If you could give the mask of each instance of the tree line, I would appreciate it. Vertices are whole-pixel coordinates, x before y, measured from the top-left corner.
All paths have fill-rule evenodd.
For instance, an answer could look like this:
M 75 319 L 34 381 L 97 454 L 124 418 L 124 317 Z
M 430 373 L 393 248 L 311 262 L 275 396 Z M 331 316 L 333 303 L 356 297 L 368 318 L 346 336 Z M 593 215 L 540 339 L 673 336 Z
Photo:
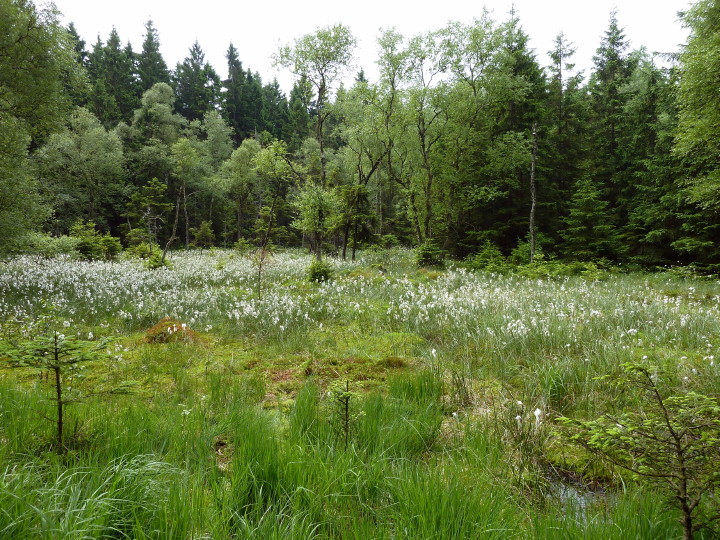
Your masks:
M 0 249 L 27 249 L 27 232 L 40 230 L 57 237 L 69 233 L 78 221 L 92 222 L 99 231 L 121 237 L 126 245 L 144 244 L 171 247 L 198 245 L 307 245 L 317 256 L 326 251 L 353 258 L 357 248 L 370 245 L 432 245 L 459 259 L 489 249 L 546 257 L 631 263 L 647 267 L 688 263 L 715 270 L 720 262 L 716 239 L 720 237 L 719 108 L 714 82 L 720 72 L 719 1 L 701 0 L 681 16 L 691 32 L 687 45 L 661 62 L 644 48 L 632 50 L 614 11 L 586 76 L 573 70 L 574 49 L 561 32 L 554 41 L 548 66 L 541 66 L 516 13 L 498 24 L 486 12 L 469 24 L 456 22 L 411 38 L 389 29 L 378 35 L 378 80 L 369 82 L 361 69 L 351 85 L 342 83 L 351 66 L 355 40 L 347 26 L 338 24 L 295 39 L 278 51 L 275 61 L 296 76 L 290 95 L 241 63 L 239 51 L 230 43 L 227 52 L 227 78 L 221 79 L 196 41 L 183 61 L 170 70 L 161 55 L 158 31 L 149 20 L 140 53 L 123 43 L 116 30 L 88 50 L 72 24 L 64 29 L 52 9 L 39 9 L 27 0 L 0 0 L 0 83 Z

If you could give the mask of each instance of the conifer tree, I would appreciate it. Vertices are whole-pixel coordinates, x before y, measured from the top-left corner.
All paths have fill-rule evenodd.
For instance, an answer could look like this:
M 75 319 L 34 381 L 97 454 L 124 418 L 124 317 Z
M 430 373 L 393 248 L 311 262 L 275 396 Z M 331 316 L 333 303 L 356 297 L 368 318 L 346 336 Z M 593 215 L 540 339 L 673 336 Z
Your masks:
M 720 266 L 720 253 L 717 240 L 720 234 L 720 104 L 717 95 L 717 82 L 720 75 L 720 4 L 715 0 L 700 0 L 683 16 L 683 23 L 691 30 L 689 40 L 680 57 L 681 65 L 681 77 L 678 91 L 679 121 L 675 151 L 682 161 L 684 175 L 680 176 L 685 197 L 692 203 L 687 222 L 683 224 L 683 229 L 694 232 L 696 237 L 677 246 L 703 263 L 716 269 Z
M 143 92 L 150 89 L 155 83 L 170 83 L 170 78 L 169 71 L 166 63 L 161 54 L 158 33 L 153 24 L 153 20 L 148 20 L 145 25 L 146 31 L 145 38 L 142 46 L 142 50 L 138 57 L 138 73 L 141 87 Z
M 608 201 L 604 200 L 601 191 L 595 184 L 592 179 L 586 176 L 578 181 L 576 190 L 570 202 L 569 214 L 565 221 L 566 227 L 563 233 L 564 241 L 564 250 L 569 259 L 590 261 L 601 258 L 615 259 L 621 251 L 618 234 L 611 222 L 608 210 Z
M 119 121 L 129 122 L 132 117 L 133 111 L 138 107 L 140 99 L 140 90 L 136 76 L 135 56 L 129 43 L 123 49 L 117 29 L 113 28 L 105 46 L 99 38 L 88 57 L 88 69 L 92 86 L 89 102 L 91 110 L 100 120 L 106 128 L 115 127 Z
M 677 153 L 691 169 L 688 180 L 688 195 L 702 206 L 716 214 L 720 211 L 720 120 L 720 103 L 717 96 L 717 82 L 720 75 L 720 4 L 714 0 L 701 0 L 684 15 L 683 22 L 692 32 L 680 58 L 682 66 L 679 90 L 679 125 L 676 148 Z
M 177 64 L 173 77 L 173 82 L 176 95 L 176 110 L 188 120 L 201 120 L 206 112 L 218 109 L 220 99 L 220 79 L 211 65 L 206 63 L 204 53 L 197 40 L 190 48 L 189 55 L 182 62 Z
M 273 138 L 278 139 L 283 139 L 286 133 L 287 129 L 289 111 L 288 110 L 288 103 L 283 92 L 281 90 L 277 78 L 271 83 L 262 87 L 262 125 L 264 130 L 270 133 Z
M 544 224 L 543 233 L 557 242 L 560 241 L 559 232 L 563 227 L 562 219 L 567 215 L 568 203 L 572 194 L 575 181 L 580 177 L 587 150 L 586 135 L 586 124 L 588 120 L 588 109 L 582 84 L 582 73 L 574 73 L 574 64 L 572 60 L 576 50 L 561 32 L 556 37 L 553 44 L 553 49 L 547 52 L 553 63 L 547 68 L 550 74 L 547 87 L 548 95 L 544 131 L 546 142 L 544 146 L 545 155 L 542 166 L 544 179 L 543 194 L 538 208 L 539 220 Z
M 312 90 L 309 83 L 306 78 L 301 77 L 293 85 L 290 95 L 288 107 L 288 122 L 284 135 L 284 139 L 288 141 L 288 149 L 292 152 L 298 151 L 306 137 L 308 137 L 311 131 L 310 125 L 311 119 L 309 110 Z
M 621 146 L 621 133 L 625 126 L 624 110 L 629 95 L 622 90 L 629 81 L 634 67 L 634 58 L 627 54 L 628 44 L 622 28 L 618 25 L 617 14 L 614 9 L 610 15 L 609 26 L 593 59 L 595 68 L 588 85 L 592 110 L 590 129 L 591 170 L 586 171 L 594 176 L 606 193 L 614 212 L 613 222 L 619 227 L 626 222 L 628 213 L 626 202 L 631 196 L 625 188 L 630 186 L 622 182 L 618 174 L 623 170 L 625 153 Z
M 247 135 L 243 121 L 246 115 L 244 98 L 246 81 L 245 73 L 236 48 L 230 43 L 226 56 L 227 61 L 228 77 L 223 82 L 223 93 L 222 108 L 224 117 L 233 131 L 233 139 L 236 147 L 240 145 L 242 141 Z

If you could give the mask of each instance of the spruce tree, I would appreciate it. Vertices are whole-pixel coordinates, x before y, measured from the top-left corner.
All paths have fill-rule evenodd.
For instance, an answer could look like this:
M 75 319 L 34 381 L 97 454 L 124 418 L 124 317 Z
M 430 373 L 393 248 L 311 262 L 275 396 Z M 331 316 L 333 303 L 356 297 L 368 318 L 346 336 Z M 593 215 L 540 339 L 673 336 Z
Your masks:
M 592 110 L 592 117 L 589 123 L 591 159 L 589 174 L 592 174 L 606 192 L 608 199 L 614 211 L 614 223 L 619 227 L 627 221 L 628 209 L 626 202 L 633 195 L 627 191 L 630 186 L 622 177 L 622 173 L 627 164 L 625 151 L 622 145 L 621 132 L 627 128 L 624 112 L 628 96 L 623 90 L 628 83 L 633 71 L 636 57 L 632 57 L 627 54 L 628 44 L 623 31 L 618 24 L 616 11 L 612 10 L 610 17 L 609 26 L 593 59 L 595 68 L 588 85 Z
M 588 120 L 588 109 L 582 84 L 582 73 L 574 73 L 573 56 L 576 50 L 561 32 L 554 40 L 553 49 L 547 52 L 553 63 L 547 68 L 550 74 L 547 87 L 548 97 L 544 124 L 545 152 L 542 165 L 544 180 L 543 193 L 538 210 L 538 218 L 544 224 L 543 233 L 556 242 L 560 241 L 559 233 L 563 226 L 563 219 L 567 214 L 569 201 L 572 195 L 575 182 L 581 175 L 582 165 L 587 153 L 586 134 L 586 124 Z
M 233 138 L 236 146 L 238 147 L 247 134 L 243 124 L 243 120 L 246 115 L 244 98 L 246 81 L 245 73 L 236 48 L 231 42 L 226 55 L 228 71 L 228 77 L 223 82 L 224 91 L 222 105 L 223 115 L 233 131 Z
M 135 109 L 139 106 L 140 98 L 140 88 L 137 82 L 135 56 L 129 43 L 123 48 L 117 30 L 113 28 L 105 46 L 99 38 L 88 58 L 88 70 L 92 86 L 89 101 L 91 110 L 100 120 L 106 128 L 115 127 L 120 121 L 129 122 Z
M 704 264 L 717 270 L 720 265 L 720 252 L 717 240 L 720 234 L 720 104 L 717 97 L 718 79 L 720 75 L 720 4 L 715 0 L 700 0 L 683 17 L 684 25 L 690 29 L 689 40 L 680 57 L 681 65 L 681 77 L 678 91 L 679 119 L 675 150 L 676 155 L 682 160 L 683 173 L 680 179 L 684 196 L 692 203 L 689 219 L 683 226 L 685 230 L 694 233 L 694 238 L 677 246 Z
M 311 121 L 309 110 L 312 91 L 310 84 L 306 79 L 302 77 L 294 83 L 290 95 L 288 109 L 288 121 L 285 133 L 283 138 L 288 141 L 288 150 L 295 153 L 301 146 L 303 141 L 310 135 L 311 131 L 310 125 Z
M 218 109 L 220 99 L 220 79 L 211 65 L 206 63 L 204 52 L 197 41 L 190 47 L 189 56 L 181 63 L 177 64 L 173 79 L 176 96 L 176 110 L 188 120 L 201 120 L 206 112 Z
M 622 250 L 618 234 L 611 222 L 608 207 L 608 201 L 603 199 L 601 191 L 590 177 L 585 176 L 578 181 L 575 192 L 570 202 L 569 214 L 565 220 L 566 227 L 563 233 L 565 254 L 570 259 L 590 261 L 601 258 L 614 259 Z
M 285 96 L 282 92 L 276 78 L 272 83 L 263 86 L 262 91 L 262 124 L 263 130 L 268 132 L 276 139 L 282 139 L 287 131 L 288 117 L 288 103 Z
M 145 25 L 146 30 L 145 39 L 142 46 L 142 50 L 138 57 L 138 73 L 141 87 L 143 92 L 150 89 L 153 85 L 160 82 L 165 83 L 170 83 L 170 78 L 169 71 L 166 63 L 160 51 L 160 44 L 157 30 L 154 27 L 152 20 L 148 20 Z

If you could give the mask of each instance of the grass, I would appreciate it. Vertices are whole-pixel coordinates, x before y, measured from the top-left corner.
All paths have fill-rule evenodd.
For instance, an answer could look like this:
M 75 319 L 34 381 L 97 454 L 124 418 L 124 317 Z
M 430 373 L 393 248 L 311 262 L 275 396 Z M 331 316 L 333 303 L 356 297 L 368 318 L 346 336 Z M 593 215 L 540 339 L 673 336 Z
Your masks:
M 0 338 L 40 331 L 40 317 L 52 314 L 62 331 L 116 337 L 112 360 L 88 369 L 70 383 L 92 389 L 136 381 L 133 395 L 90 398 L 68 409 L 69 445 L 63 453 L 50 452 L 53 432 L 47 382 L 33 370 L 0 370 L 0 538 L 675 538 L 681 535 L 677 519 L 656 494 L 562 443 L 552 432 L 555 415 L 594 417 L 614 408 L 638 406 L 640 396 L 622 392 L 598 377 L 619 372 L 622 361 L 647 361 L 663 367 L 670 385 L 718 396 L 720 374 L 714 352 L 720 345 L 719 282 L 669 274 L 606 275 L 601 282 L 575 277 L 543 280 L 475 273 L 451 267 L 445 271 L 416 269 L 410 252 L 397 250 L 391 254 L 368 254 L 356 263 L 333 262 L 335 279 L 319 284 L 306 281 L 307 256 L 294 252 L 276 254 L 267 268 L 262 291 L 256 290 L 252 262 L 226 252 L 176 254 L 172 269 L 149 271 L 131 262 L 87 263 L 15 259 L 0 266 Z M 584 475 L 607 494 L 567 496 L 560 478 Z M 167 334 L 163 317 L 185 331 Z

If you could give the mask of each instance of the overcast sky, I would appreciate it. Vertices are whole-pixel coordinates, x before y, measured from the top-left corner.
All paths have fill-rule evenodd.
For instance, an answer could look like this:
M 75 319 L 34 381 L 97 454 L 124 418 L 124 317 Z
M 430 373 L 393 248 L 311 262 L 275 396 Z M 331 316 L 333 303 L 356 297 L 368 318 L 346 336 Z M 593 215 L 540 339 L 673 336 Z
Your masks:
M 125 0 L 110 2 L 91 2 L 87 0 L 56 0 L 55 4 L 62 13 L 64 23 L 73 22 L 89 50 L 99 35 L 105 42 L 112 28 L 116 27 L 123 42 L 130 42 L 137 53 L 141 50 L 145 21 L 152 19 L 159 33 L 162 54 L 171 69 L 188 55 L 188 51 L 195 39 L 199 42 L 208 61 L 222 77 L 226 74 L 225 54 L 231 41 L 237 49 L 244 66 L 260 73 L 265 84 L 276 76 L 287 93 L 292 84 L 292 76 L 273 67 L 271 57 L 278 47 L 318 28 L 340 22 L 349 26 L 358 40 L 357 67 L 363 67 L 370 80 L 374 80 L 377 36 L 380 28 L 396 27 L 405 37 L 440 27 L 450 20 L 469 22 L 480 16 L 484 4 L 498 22 L 507 20 L 512 0 L 441 0 L 425 4 L 416 0 L 363 0 L 348 2 L 333 0 L 279 0 L 250 2 L 211 0 L 189 3 L 165 0 Z M 561 30 L 578 49 L 574 59 L 578 67 L 589 71 L 594 53 L 608 24 L 609 14 L 618 0 L 515 0 L 514 4 L 523 27 L 530 37 L 530 43 L 543 67 L 548 64 L 546 52 L 552 47 L 553 39 Z M 684 0 L 623 0 L 617 7 L 618 19 L 633 49 L 644 46 L 651 52 L 674 52 L 687 39 L 687 32 L 678 22 L 677 12 L 687 8 L 691 3 Z

